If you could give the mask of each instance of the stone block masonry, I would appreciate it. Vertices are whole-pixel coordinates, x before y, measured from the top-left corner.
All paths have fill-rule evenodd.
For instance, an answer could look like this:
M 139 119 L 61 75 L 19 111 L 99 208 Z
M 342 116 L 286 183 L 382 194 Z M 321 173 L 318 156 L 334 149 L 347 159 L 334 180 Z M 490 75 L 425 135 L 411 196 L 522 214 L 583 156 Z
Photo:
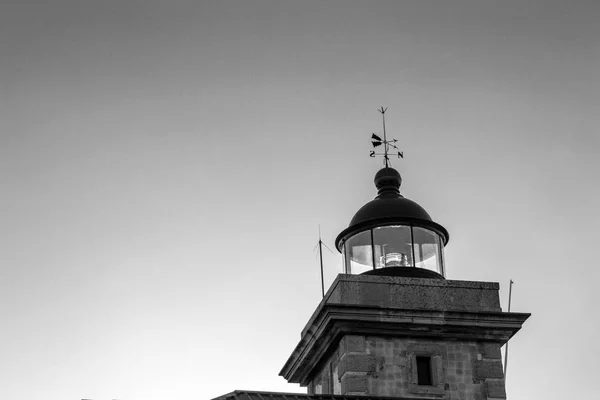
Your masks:
M 469 341 L 439 340 L 431 340 L 420 338 L 400 338 L 354 335 L 344 335 L 340 341 L 336 350 L 309 387 L 310 392 L 317 394 L 364 395 L 454 400 L 482 400 L 506 398 L 501 360 L 500 345 L 495 343 Z M 432 361 L 433 385 L 419 386 L 414 361 L 416 356 L 430 356 Z
M 529 315 L 524 313 L 503 313 L 499 307 L 498 284 L 486 282 L 452 281 L 417 278 L 339 275 L 309 320 L 302 332 L 301 339 L 280 373 L 290 382 L 295 382 L 308 387 L 309 394 L 363 395 L 368 397 L 389 396 L 401 399 L 494 400 L 506 398 L 500 347 L 518 331 Z

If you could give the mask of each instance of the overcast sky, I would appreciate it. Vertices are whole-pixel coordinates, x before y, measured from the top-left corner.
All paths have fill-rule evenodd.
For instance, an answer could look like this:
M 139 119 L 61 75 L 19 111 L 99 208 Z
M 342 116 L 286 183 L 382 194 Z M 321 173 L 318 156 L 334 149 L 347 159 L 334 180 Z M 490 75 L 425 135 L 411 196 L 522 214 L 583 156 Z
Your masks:
M 102 399 L 143 400 L 209 399 L 236 389 L 304 392 L 278 376 L 320 298 L 320 274 L 314 249 L 319 224 L 328 247 L 358 209 L 377 194 L 371 180 L 382 162 L 368 157 L 370 133 L 382 131 L 378 106 L 388 106 L 387 135 L 397 138 L 406 158 L 392 163 L 403 175 L 402 193 L 422 206 L 451 233 L 446 253 L 448 279 L 500 281 L 503 308 L 507 305 L 508 280 L 514 279 L 512 310 L 534 314 L 511 342 L 507 387 L 509 400 L 596 398 L 600 351 L 599 234 L 600 3 L 596 1 L 132 1 L 3 1 L 0 11 L 0 398 L 33 400 Z M 341 270 L 341 256 L 325 252 L 327 286 Z

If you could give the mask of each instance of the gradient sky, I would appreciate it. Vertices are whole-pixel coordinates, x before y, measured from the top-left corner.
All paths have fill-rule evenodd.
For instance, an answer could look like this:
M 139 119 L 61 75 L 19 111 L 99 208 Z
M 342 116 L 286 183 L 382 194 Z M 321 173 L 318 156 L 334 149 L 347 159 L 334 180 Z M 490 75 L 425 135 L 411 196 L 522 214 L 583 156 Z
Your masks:
M 0 11 L 0 398 L 33 400 L 102 399 L 145 400 L 207 399 L 238 389 L 304 392 L 277 376 L 320 298 L 320 276 L 314 248 L 319 224 L 328 247 L 359 207 L 376 195 L 372 179 L 382 162 L 368 157 L 370 132 L 382 132 L 378 106 L 388 105 L 388 135 L 397 138 L 406 158 L 392 163 L 403 175 L 402 193 L 420 204 L 451 233 L 446 253 L 448 279 L 496 281 L 501 283 L 501 301 L 506 309 L 508 280 L 514 279 L 512 310 L 534 314 L 511 342 L 507 389 L 509 400 L 595 398 L 600 348 L 599 234 L 600 3 L 596 1 L 113 1 L 3 1 Z M 341 256 L 325 251 L 326 285 L 341 271 Z

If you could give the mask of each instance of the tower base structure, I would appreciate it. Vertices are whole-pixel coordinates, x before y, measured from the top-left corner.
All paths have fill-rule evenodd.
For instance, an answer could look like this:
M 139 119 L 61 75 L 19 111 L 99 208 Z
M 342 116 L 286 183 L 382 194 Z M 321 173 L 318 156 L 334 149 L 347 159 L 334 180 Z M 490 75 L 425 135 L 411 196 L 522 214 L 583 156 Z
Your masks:
M 307 386 L 309 395 L 350 395 L 412 399 L 505 399 L 506 395 L 500 348 L 519 330 L 530 314 L 501 312 L 498 283 L 369 275 L 341 275 L 337 277 L 301 333 L 301 339 L 279 374 L 289 382 Z

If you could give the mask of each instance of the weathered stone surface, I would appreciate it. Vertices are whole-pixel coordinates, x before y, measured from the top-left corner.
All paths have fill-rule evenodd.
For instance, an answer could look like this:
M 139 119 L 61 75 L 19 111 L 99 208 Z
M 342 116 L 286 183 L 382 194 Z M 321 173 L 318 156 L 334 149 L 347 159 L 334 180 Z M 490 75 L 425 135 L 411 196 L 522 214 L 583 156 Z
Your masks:
M 482 349 L 483 357 L 489 359 L 501 359 L 501 355 L 500 344 L 496 343 L 487 343 L 487 342 L 482 344 Z
M 485 382 L 486 394 L 488 398 L 495 399 L 506 399 L 505 384 L 504 380 L 486 380 Z
M 482 282 L 454 281 L 430 279 L 364 275 L 347 277 L 340 275 L 327 301 L 333 303 L 358 304 L 397 308 L 428 309 L 463 311 L 501 311 L 498 292 L 498 283 Z
M 446 347 L 438 344 L 434 344 L 426 342 L 421 342 L 419 343 L 411 344 L 407 346 L 407 351 L 410 353 L 414 353 L 424 355 L 434 355 L 439 356 L 446 353 L 443 349 Z
M 390 304 L 390 295 L 391 285 L 387 284 L 383 285 L 379 284 L 380 285 L 361 285 L 360 290 L 360 295 L 359 299 L 360 304 L 366 304 L 386 306 Z
M 377 361 L 375 355 L 363 354 L 345 354 L 339 362 L 339 373 L 342 378 L 348 372 L 362 372 L 366 373 L 373 372 L 376 370 Z
M 364 352 L 366 348 L 365 337 L 361 335 L 345 335 L 340 342 L 340 346 L 342 354 L 345 353 L 359 352 L 360 353 Z
M 487 378 L 502 377 L 502 368 L 498 347 L 518 331 L 529 314 L 499 312 L 498 284 L 494 283 L 360 275 L 339 275 L 303 330 L 301 339 L 280 373 L 290 382 L 297 382 L 304 386 L 315 380 L 326 363 L 331 363 L 330 374 L 337 376 L 330 381 L 341 388 L 342 372 L 345 379 L 352 375 L 366 375 L 368 393 L 375 394 L 381 389 L 388 395 L 401 396 L 408 394 L 409 371 L 412 367 L 407 361 L 410 347 L 415 344 L 439 345 L 441 350 L 430 352 L 432 357 L 442 357 L 442 366 L 437 376 L 446 376 L 446 383 L 456 384 L 450 391 L 459 391 L 459 385 L 464 384 L 465 393 L 485 393 L 483 381 Z M 359 358 L 349 359 L 344 366 L 339 366 L 344 357 L 351 354 L 372 354 L 377 358 L 374 373 L 372 363 Z M 497 365 L 481 363 L 497 361 Z
M 365 375 L 353 375 L 347 374 L 341 378 L 341 387 L 342 395 L 353 393 L 366 393 L 368 388 L 368 377 Z
M 496 378 L 503 378 L 503 374 L 502 363 L 498 360 L 483 360 L 481 361 L 475 361 L 474 365 L 475 367 L 475 376 L 477 379 Z
M 340 344 L 340 351 L 333 354 L 337 359 L 330 359 L 331 365 L 336 365 L 330 381 L 322 373 L 327 370 L 327 365 L 323 366 L 312 383 L 321 385 L 319 389 L 325 394 L 331 387 L 334 394 L 364 394 L 400 397 L 427 396 L 445 396 L 450 395 L 460 398 L 483 400 L 487 398 L 485 394 L 488 389 L 484 382 L 490 381 L 487 376 L 477 377 L 475 369 L 479 367 L 479 373 L 494 376 L 501 368 L 500 360 L 486 359 L 477 362 L 477 357 L 483 350 L 484 342 L 415 338 L 347 335 L 342 338 L 342 342 L 346 341 L 345 345 Z M 416 368 L 413 364 L 415 354 L 428 355 L 432 357 L 432 375 L 434 386 L 419 386 L 415 376 Z M 489 391 L 495 396 L 503 395 L 497 382 L 503 383 L 502 379 L 493 379 Z M 344 346 L 361 352 L 342 352 Z

